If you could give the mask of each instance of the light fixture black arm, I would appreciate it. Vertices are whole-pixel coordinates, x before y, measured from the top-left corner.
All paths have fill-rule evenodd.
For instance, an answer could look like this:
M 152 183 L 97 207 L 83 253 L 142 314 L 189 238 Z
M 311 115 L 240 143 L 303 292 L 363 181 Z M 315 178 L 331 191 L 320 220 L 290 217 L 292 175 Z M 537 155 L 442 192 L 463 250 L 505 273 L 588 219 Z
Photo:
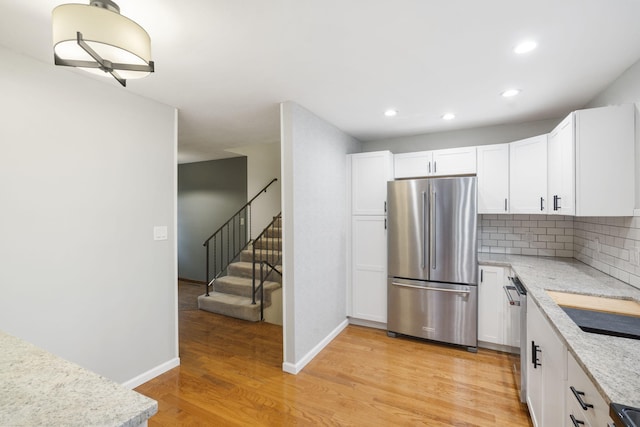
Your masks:
M 84 40 L 81 32 L 77 32 L 77 44 L 90 55 L 95 61 L 69 60 L 61 58 L 54 53 L 54 61 L 55 65 L 90 68 L 97 68 L 109 73 L 122 85 L 126 87 L 126 80 L 119 76 L 116 70 L 146 72 L 154 72 L 154 62 L 150 61 L 148 65 L 113 63 L 104 59 L 87 44 Z

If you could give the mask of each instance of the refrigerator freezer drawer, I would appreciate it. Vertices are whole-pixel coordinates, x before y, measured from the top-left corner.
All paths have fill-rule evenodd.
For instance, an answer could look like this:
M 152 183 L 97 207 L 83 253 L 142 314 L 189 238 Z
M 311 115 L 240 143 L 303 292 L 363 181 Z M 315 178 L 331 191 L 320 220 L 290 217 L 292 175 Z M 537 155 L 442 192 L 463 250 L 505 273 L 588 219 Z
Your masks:
M 387 328 L 390 332 L 470 347 L 477 347 L 477 286 L 412 280 L 393 278 L 388 278 L 388 315 Z

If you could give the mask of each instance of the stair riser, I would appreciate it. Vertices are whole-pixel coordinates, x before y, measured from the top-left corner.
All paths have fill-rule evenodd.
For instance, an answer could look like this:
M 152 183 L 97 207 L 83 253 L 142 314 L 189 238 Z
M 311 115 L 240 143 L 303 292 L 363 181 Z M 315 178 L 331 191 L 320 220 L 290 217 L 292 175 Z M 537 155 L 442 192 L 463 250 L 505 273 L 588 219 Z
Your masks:
M 256 242 L 252 245 L 257 249 L 261 249 L 280 250 L 282 249 L 282 242 L 280 238 L 263 238 Z
M 281 232 L 281 228 L 277 227 L 279 228 L 269 228 L 266 233 L 267 237 L 271 237 L 280 238 L 282 233 Z
M 248 298 L 251 298 L 252 292 L 252 286 L 246 286 L 229 284 L 222 282 L 214 284 L 216 292 L 231 294 L 240 296 Z M 269 304 L 271 301 L 271 293 L 269 289 L 265 290 L 264 298 L 265 304 Z M 260 297 L 259 293 L 256 294 L 256 300 L 259 301 Z M 259 284 L 257 281 L 256 286 Z
M 243 305 L 239 306 L 218 301 L 210 297 L 202 296 L 198 298 L 198 305 L 199 309 L 223 315 L 254 322 L 260 321 L 260 304 L 252 305 Z
M 256 260 L 259 261 L 260 259 L 269 261 L 272 260 L 277 260 L 281 259 L 281 252 L 276 252 L 269 250 L 260 250 L 256 249 Z M 248 250 L 242 252 L 240 256 L 240 261 L 245 262 L 253 262 L 253 250 Z
M 232 264 L 228 268 L 228 274 L 231 275 L 240 277 L 253 278 L 252 270 L 249 266 L 249 268 Z M 268 280 L 273 282 L 282 283 L 281 276 L 275 272 L 272 272 L 268 279 Z M 260 277 L 260 271 L 259 264 L 256 264 L 255 271 L 255 276 L 258 281 Z M 280 265 L 277 270 L 282 271 Z

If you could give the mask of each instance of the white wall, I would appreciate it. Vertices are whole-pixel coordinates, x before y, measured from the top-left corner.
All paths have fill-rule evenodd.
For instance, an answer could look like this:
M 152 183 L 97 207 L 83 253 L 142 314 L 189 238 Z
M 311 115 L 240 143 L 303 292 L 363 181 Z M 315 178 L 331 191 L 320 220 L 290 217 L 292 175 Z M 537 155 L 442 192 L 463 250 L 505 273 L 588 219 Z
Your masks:
M 0 329 L 26 340 L 116 381 L 136 385 L 136 380 L 178 364 L 175 214 L 177 115 L 175 109 L 131 94 L 113 81 L 97 82 L 74 71 L 33 60 L 0 47 L 0 114 L 2 118 L 0 129 Z M 153 241 L 153 228 L 156 224 L 168 226 L 168 241 Z
M 283 226 L 284 274 L 283 281 L 284 315 L 284 360 L 283 369 L 288 372 L 297 372 L 346 325 L 346 180 L 346 155 L 360 150 L 359 142 L 295 103 L 287 102 L 281 105 L 283 201 Z
M 247 199 L 252 198 L 274 178 L 279 179 L 269 187 L 266 193 L 261 194 L 252 204 L 252 219 L 251 223 L 252 237 L 256 237 L 271 221 L 281 210 L 281 161 L 280 142 L 274 143 L 258 144 L 225 150 L 247 156 Z
M 394 153 L 400 153 L 441 149 L 513 142 L 522 139 L 547 133 L 552 130 L 563 118 L 558 118 L 517 124 L 507 124 L 443 132 L 432 133 L 367 142 L 362 144 L 362 151 L 368 152 L 373 151 L 388 150 Z

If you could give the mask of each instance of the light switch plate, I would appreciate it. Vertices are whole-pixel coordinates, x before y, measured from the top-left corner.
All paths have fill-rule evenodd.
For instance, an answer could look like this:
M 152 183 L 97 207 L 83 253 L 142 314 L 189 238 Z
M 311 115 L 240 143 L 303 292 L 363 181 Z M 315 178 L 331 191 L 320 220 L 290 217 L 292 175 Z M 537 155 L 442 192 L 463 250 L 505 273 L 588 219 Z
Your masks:
M 154 226 L 153 231 L 154 240 L 167 240 L 168 238 L 168 231 L 167 226 Z

